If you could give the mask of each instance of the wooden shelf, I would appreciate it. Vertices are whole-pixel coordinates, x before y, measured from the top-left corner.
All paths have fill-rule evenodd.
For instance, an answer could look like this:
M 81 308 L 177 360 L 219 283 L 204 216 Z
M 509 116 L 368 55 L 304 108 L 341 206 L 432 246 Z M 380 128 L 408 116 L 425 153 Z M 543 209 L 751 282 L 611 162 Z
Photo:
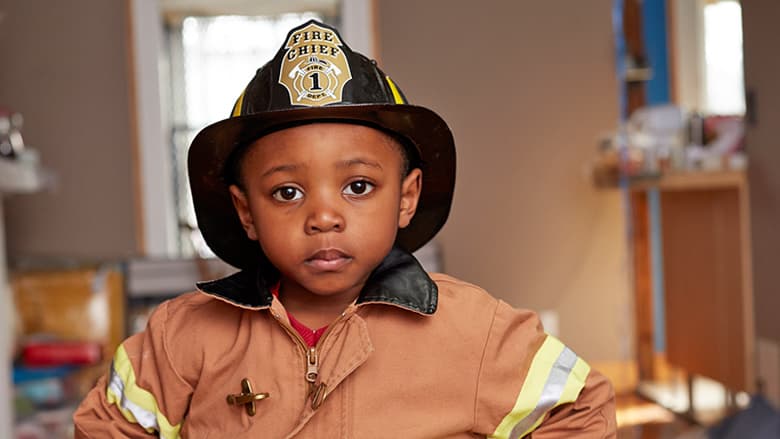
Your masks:
M 655 188 L 666 191 L 675 190 L 686 190 L 730 188 L 740 188 L 744 186 L 747 180 L 745 171 L 693 171 L 691 172 L 680 172 L 665 174 L 657 178 L 639 180 L 630 184 L 630 188 L 635 191 Z
M 136 259 L 128 261 L 126 266 L 127 280 L 127 299 L 166 299 L 179 294 L 193 291 L 197 282 L 208 279 L 212 279 L 225 276 L 237 270 L 217 258 L 205 259 Z

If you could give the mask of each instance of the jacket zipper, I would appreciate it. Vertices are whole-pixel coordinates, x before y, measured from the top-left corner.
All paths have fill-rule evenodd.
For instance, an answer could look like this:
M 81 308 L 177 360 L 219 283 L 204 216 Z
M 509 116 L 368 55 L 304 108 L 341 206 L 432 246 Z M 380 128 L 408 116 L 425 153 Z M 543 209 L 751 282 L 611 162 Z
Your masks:
M 309 347 L 298 333 L 294 330 L 286 326 L 275 311 L 272 315 L 288 334 L 290 334 L 299 346 L 306 359 L 306 371 L 304 377 L 309 386 L 309 390 L 306 399 L 310 401 L 311 408 L 315 410 L 324 402 L 327 395 L 327 385 L 319 381 L 319 366 L 320 362 L 318 349 L 329 334 L 334 326 L 341 322 L 347 313 L 344 312 L 332 323 L 328 327 L 315 346 Z
M 315 385 L 318 378 L 319 372 L 319 360 L 317 351 L 315 347 L 309 347 L 309 349 L 306 353 L 307 365 L 307 370 L 305 378 L 310 385 L 310 388 Z

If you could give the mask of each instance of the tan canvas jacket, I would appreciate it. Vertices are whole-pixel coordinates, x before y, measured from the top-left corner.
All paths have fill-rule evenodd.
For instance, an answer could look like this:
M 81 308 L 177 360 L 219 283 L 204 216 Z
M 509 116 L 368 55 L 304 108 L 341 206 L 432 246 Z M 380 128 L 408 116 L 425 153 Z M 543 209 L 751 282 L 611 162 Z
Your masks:
M 127 339 L 116 352 L 110 373 L 99 381 L 75 413 L 76 438 L 148 438 L 150 433 L 166 438 L 475 438 L 615 438 L 614 396 L 609 382 L 558 340 L 545 334 L 535 313 L 514 309 L 475 286 L 443 275 L 427 275 L 412 256 L 395 250 L 375 272 L 360 297 L 329 328 L 314 349 L 308 349 L 289 322 L 282 304 L 268 293 L 258 293 L 257 281 L 245 271 L 227 278 L 199 285 L 199 291 L 163 303 L 153 314 L 145 331 Z M 243 379 L 248 380 L 252 391 L 241 387 Z

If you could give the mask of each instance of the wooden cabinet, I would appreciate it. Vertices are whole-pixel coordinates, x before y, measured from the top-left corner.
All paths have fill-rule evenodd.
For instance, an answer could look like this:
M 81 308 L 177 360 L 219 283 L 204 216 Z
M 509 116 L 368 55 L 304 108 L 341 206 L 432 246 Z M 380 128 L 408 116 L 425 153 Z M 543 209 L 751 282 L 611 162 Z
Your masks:
M 656 182 L 637 186 L 633 189 L 639 192 L 653 187 L 659 190 L 666 344 L 666 358 L 669 363 L 691 373 L 711 378 L 724 384 L 729 390 L 755 391 L 753 295 L 752 287 L 748 192 L 746 176 L 743 172 L 692 173 L 667 175 Z

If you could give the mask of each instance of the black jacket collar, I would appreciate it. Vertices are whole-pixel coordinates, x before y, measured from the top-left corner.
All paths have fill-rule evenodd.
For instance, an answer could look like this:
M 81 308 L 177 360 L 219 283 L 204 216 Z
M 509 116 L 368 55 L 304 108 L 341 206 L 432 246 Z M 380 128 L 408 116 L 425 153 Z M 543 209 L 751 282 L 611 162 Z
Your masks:
M 357 304 L 370 303 L 385 303 L 395 305 L 422 314 L 433 314 L 437 309 L 438 290 L 436 285 L 424 270 L 414 256 L 396 246 L 372 273 L 357 300 Z M 244 308 L 257 309 L 266 308 L 271 305 L 273 297 L 262 277 L 262 272 L 243 270 L 224 278 L 198 283 L 197 288 L 204 293 Z

